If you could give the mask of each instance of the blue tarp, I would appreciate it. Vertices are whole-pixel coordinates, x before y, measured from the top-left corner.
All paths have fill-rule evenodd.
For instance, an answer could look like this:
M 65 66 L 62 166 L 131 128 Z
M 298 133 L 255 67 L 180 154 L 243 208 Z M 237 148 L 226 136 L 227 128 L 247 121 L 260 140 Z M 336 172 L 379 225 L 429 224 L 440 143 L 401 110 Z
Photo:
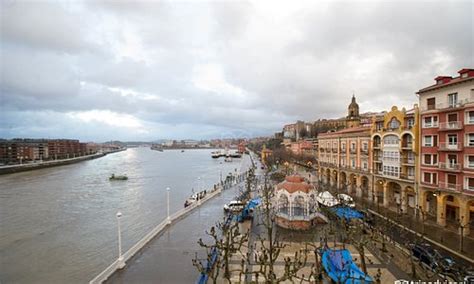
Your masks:
M 339 283 L 350 284 L 369 283 L 373 283 L 373 279 L 369 276 L 363 273 L 357 265 L 352 261 L 352 257 L 349 251 L 345 249 L 338 250 L 324 249 L 322 253 L 322 264 L 328 275 L 334 282 Z
M 336 214 L 339 218 L 344 218 L 349 221 L 352 219 L 361 219 L 365 216 L 361 212 L 348 207 L 339 207 L 335 208 L 332 208 L 332 209 Z
M 245 219 L 250 216 L 250 211 L 260 205 L 262 202 L 260 196 L 249 201 L 245 207 L 239 215 L 237 215 L 237 218 L 236 218 L 238 222 L 242 222 Z

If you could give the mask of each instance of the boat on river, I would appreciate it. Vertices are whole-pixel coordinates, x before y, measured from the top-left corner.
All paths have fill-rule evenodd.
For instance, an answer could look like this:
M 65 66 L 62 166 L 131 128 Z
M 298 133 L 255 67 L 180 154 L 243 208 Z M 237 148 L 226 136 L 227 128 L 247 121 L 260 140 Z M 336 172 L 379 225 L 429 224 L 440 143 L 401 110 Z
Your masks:
M 128 177 L 125 175 L 118 175 L 112 174 L 109 178 L 109 180 L 113 181 L 114 180 L 128 180 Z

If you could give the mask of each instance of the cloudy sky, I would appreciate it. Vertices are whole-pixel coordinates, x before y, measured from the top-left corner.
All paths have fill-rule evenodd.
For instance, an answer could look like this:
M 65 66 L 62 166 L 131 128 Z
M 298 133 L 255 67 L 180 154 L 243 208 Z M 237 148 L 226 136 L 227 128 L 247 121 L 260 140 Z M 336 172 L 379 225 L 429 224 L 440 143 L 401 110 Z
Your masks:
M 456 75 L 461 68 L 474 67 L 473 40 L 473 1 L 328 1 L 291 1 L 275 3 L 271 1 L 153 2 L 81 1 L 23 1 L 5 0 L 1 2 L 0 89 L 0 137 L 63 137 L 99 141 L 114 139 L 129 140 L 152 140 L 162 138 L 198 138 L 270 135 L 286 124 L 300 119 L 310 121 L 320 118 L 333 118 L 343 116 L 354 91 L 362 112 L 383 110 L 395 105 L 411 107 L 417 100 L 416 91 L 431 84 L 437 75 Z

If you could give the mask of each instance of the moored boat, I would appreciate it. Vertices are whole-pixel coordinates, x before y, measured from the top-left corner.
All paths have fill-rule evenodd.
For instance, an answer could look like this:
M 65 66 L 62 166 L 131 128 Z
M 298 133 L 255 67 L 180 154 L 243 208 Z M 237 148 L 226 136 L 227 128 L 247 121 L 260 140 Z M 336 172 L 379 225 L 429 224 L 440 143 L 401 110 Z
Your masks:
M 125 175 L 118 175 L 112 174 L 109 178 L 109 180 L 128 180 L 128 177 Z

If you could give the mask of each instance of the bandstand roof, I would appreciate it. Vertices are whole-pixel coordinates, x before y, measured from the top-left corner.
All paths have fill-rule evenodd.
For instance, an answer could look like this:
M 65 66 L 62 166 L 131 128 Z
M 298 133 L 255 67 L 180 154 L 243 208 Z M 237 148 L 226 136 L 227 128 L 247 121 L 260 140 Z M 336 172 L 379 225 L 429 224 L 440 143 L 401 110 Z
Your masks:
M 300 191 L 306 193 L 314 189 L 314 186 L 309 184 L 305 182 L 303 177 L 296 175 L 292 175 L 294 176 L 287 176 L 284 181 L 280 183 L 276 186 L 278 190 L 283 189 L 288 192 L 291 193 L 295 193 L 293 192 Z

